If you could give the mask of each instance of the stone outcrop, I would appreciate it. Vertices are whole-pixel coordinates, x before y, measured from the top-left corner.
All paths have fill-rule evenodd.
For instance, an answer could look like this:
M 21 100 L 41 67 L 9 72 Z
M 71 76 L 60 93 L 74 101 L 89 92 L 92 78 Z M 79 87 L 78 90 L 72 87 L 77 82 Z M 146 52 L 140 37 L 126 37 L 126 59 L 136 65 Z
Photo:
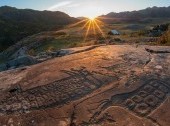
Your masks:
M 14 69 L 25 66 L 28 66 L 40 63 L 57 57 L 60 57 L 73 54 L 82 52 L 90 50 L 95 48 L 101 45 L 95 45 L 93 46 L 88 46 L 76 48 L 63 49 L 51 52 L 42 52 L 34 56 L 27 55 L 27 51 L 26 53 L 27 48 L 25 47 L 22 48 L 17 51 L 11 56 L 11 60 L 8 61 L 4 63 L 0 64 L 0 71 L 4 71 L 12 69 Z
M 28 66 L 35 64 L 39 63 L 38 62 L 35 58 L 27 55 L 23 56 L 21 56 L 15 59 L 11 60 L 10 60 L 7 62 L 0 65 L 0 71 L 5 71 L 6 70 L 13 69 L 21 67 Z
M 170 47 L 160 47 L 120 45 L 101 45 L 103 46 L 93 47 L 86 49 L 77 49 L 77 53 L 70 54 L 63 57 L 55 58 L 51 60 L 22 69 L 12 70 L 0 73 L 0 125 L 19 125 L 28 126 L 32 125 L 39 126 L 45 125 L 56 126 L 123 126 L 169 126 L 170 122 L 169 118 L 170 114 L 170 96 L 170 65 Z

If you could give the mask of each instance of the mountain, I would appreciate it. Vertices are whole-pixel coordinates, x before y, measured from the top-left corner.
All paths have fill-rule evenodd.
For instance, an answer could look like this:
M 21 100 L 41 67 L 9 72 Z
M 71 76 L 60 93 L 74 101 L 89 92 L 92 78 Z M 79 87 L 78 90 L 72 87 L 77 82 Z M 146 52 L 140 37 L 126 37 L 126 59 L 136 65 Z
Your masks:
M 156 7 L 148 8 L 141 10 L 137 11 L 133 11 L 129 12 L 130 11 L 117 13 L 113 12 L 109 13 L 110 14 L 100 16 L 99 18 L 103 19 L 103 21 L 108 22 L 113 22 L 113 20 L 120 21 L 128 21 L 130 22 L 135 21 L 152 22 L 151 18 L 152 19 L 160 18 L 162 19 L 166 18 L 170 18 L 170 6 L 168 7 Z
M 2 6 L 4 7 L 0 7 L 0 51 L 4 50 L 5 49 L 23 38 L 29 36 L 43 31 L 54 30 L 61 28 L 64 26 L 78 21 L 78 19 L 71 17 L 68 15 L 62 12 L 56 11 L 57 12 L 44 11 L 40 11 L 28 9 L 19 9 L 12 7 L 6 6 Z
M 76 18 L 82 20 L 89 19 L 87 17 L 78 17 Z

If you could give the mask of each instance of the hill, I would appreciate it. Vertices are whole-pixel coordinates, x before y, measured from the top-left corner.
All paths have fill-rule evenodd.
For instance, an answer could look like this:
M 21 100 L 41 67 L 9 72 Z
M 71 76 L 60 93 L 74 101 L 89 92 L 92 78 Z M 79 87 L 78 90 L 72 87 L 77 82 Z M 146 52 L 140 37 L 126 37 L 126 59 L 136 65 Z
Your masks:
M 103 19 L 103 21 L 108 22 L 113 22 L 113 20 L 127 22 L 137 22 L 139 21 L 145 23 L 151 22 L 157 18 L 157 19 L 161 19 L 170 18 L 170 6 L 168 7 L 155 7 L 149 8 L 151 7 L 141 10 L 137 11 L 133 11 L 129 12 L 130 11 L 117 13 L 113 12 L 109 13 L 110 14 L 100 16 L 99 18 Z
M 54 30 L 61 28 L 64 26 L 75 22 L 79 20 L 68 15 L 62 12 L 56 11 L 57 12 L 43 11 L 39 11 L 28 9 L 19 9 L 12 7 L 6 6 L 2 6 L 4 7 L 0 7 L 0 51 L 1 51 L 16 43 L 18 41 L 25 37 L 38 33 L 43 31 Z

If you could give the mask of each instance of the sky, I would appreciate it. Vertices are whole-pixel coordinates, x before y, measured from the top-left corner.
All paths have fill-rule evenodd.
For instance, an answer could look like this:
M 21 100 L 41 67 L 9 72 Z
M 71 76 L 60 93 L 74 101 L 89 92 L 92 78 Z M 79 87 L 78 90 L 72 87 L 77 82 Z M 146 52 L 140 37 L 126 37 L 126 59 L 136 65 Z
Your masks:
M 68 14 L 73 17 L 80 17 L 82 16 L 92 18 L 101 15 L 106 14 L 111 12 L 115 12 L 130 11 L 144 9 L 148 7 L 159 6 L 157 7 L 170 6 L 170 0 L 0 0 L 0 6 L 6 6 L 4 5 L 15 7 L 22 9 L 29 8 L 29 9 L 40 10 L 60 11 L 64 12 Z

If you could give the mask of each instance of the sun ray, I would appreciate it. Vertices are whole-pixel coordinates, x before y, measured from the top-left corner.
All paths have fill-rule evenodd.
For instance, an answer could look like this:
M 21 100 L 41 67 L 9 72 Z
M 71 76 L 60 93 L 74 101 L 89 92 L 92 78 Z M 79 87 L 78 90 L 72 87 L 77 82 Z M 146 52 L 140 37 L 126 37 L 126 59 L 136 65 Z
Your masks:
M 88 27 L 85 35 L 84 42 L 85 42 L 89 33 L 89 31 L 91 27 L 92 21 L 89 21 Z
M 87 38 L 92 36 L 92 37 L 94 36 L 96 40 L 97 36 L 97 35 L 99 32 L 106 41 L 106 37 L 104 33 L 101 28 L 102 25 L 102 27 L 106 25 L 101 21 L 99 19 L 95 18 L 96 19 L 91 20 L 93 19 L 86 19 L 71 25 L 70 27 L 73 27 L 78 25 L 81 24 L 84 26 L 80 27 L 80 32 L 82 29 L 84 34 L 83 36 L 84 40 L 83 42 L 87 41 Z
M 93 20 L 92 23 L 92 27 L 95 40 L 97 37 L 96 38 L 97 33 L 96 32 L 96 28 Z
M 97 19 L 95 19 L 95 21 L 101 23 L 99 24 L 105 25 L 104 22 L 101 21 Z M 98 23 L 97 22 L 97 24 L 98 24 Z
M 95 20 L 94 23 L 95 24 L 99 31 L 102 35 L 102 37 L 104 37 L 106 39 L 105 35 Z
M 73 24 L 69 25 L 68 28 L 74 27 L 87 21 L 89 19 L 86 19 L 82 20 Z
M 82 30 L 86 28 L 86 27 L 90 22 L 90 20 L 88 20 L 83 26 L 81 29 Z
M 111 29 L 113 28 L 111 27 L 105 23 L 101 21 L 98 19 L 96 19 L 96 23 L 97 21 L 98 22 L 106 28 Z M 98 24 L 99 23 L 97 23 L 97 24 Z

